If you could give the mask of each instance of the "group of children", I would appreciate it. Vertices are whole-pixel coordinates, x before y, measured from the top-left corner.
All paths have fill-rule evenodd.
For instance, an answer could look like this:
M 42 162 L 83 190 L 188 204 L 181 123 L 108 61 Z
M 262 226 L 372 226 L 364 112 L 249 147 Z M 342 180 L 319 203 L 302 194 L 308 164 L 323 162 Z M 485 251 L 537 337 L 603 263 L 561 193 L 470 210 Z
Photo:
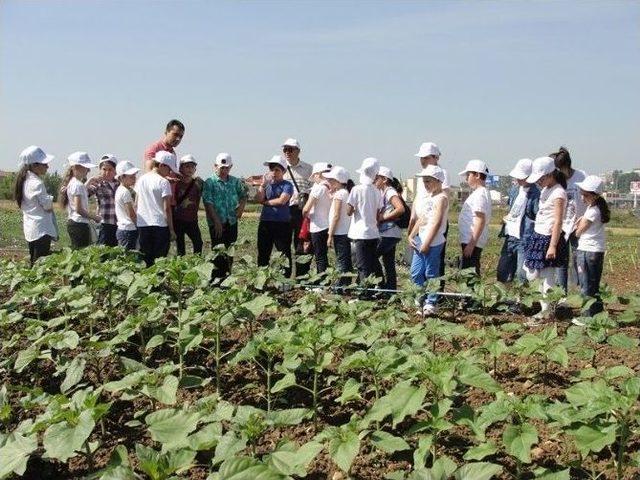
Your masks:
M 257 191 L 257 200 L 262 206 L 257 234 L 258 265 L 268 265 L 273 247 L 289 259 L 284 274 L 291 274 L 292 214 L 294 199 L 299 200 L 304 220 L 298 239 L 311 245 L 317 273 L 322 274 L 329 267 L 328 250 L 335 249 L 336 270 L 342 274 L 352 273 L 354 261 L 360 283 L 371 276 L 380 279 L 378 289 L 394 291 L 397 287 L 396 250 L 405 229 L 413 252 L 410 270 L 412 281 L 418 285 L 442 276 L 448 232 L 449 184 L 447 172 L 439 166 L 440 151 L 435 143 L 423 143 L 417 155 L 421 162 L 416 195 L 411 210 L 402 198 L 402 188 L 390 169 L 371 157 L 364 159 L 358 171 L 359 181 L 355 186 L 345 168 L 322 162 L 313 165 L 308 181 L 312 186 L 303 198 L 296 180 L 286 159 L 278 154 L 263 164 L 269 169 Z M 199 204 L 203 198 L 213 244 L 230 245 L 237 240 L 237 221 L 241 217 L 247 197 L 243 182 L 229 175 L 232 162 L 230 154 L 219 154 L 215 163 L 216 173 L 205 182 L 195 176 L 197 163 L 193 155 L 184 155 L 178 162 L 173 152 L 157 151 L 148 171 L 135 180 L 140 170 L 128 161 L 118 161 L 114 155 L 105 154 L 95 166 L 86 152 L 75 152 L 68 157 L 68 167 L 60 193 L 60 202 L 67 210 L 67 228 L 73 249 L 86 247 L 95 241 L 92 221 L 99 224 L 97 243 L 139 250 L 148 266 L 168 253 L 171 240 L 175 238 L 178 254 L 185 254 L 185 235 L 192 240 L 194 253 L 202 252 L 202 238 L 198 223 Z M 585 312 L 591 316 L 603 308 L 598 296 L 605 246 L 604 225 L 611 215 L 602 194 L 603 180 L 572 169 L 569 152 L 563 149 L 551 156 L 519 160 L 510 173 L 517 185 L 510 195 L 510 211 L 503 219 L 504 242 L 497 271 L 499 282 L 539 280 L 544 294 L 558 281 L 566 288 L 572 248 L 581 292 L 597 299 Z M 50 252 L 50 244 L 58 235 L 52 203 L 42 179 L 52 158 L 34 145 L 21 152 L 22 167 L 16 180 L 15 197 L 23 212 L 25 237 L 28 243 L 31 261 Z M 488 241 L 492 204 L 486 182 L 489 169 L 482 160 L 471 160 L 461 173 L 471 190 L 458 215 L 461 268 L 474 268 L 479 275 L 482 252 Z M 436 313 L 438 293 L 434 292 L 418 300 L 423 315 Z M 224 276 L 229 273 L 230 259 L 215 267 Z M 97 197 L 98 213 L 89 211 L 89 196 Z M 89 170 L 98 166 L 100 175 L 86 180 Z M 539 318 L 548 314 L 548 304 L 543 301 Z M 349 284 L 349 275 L 342 275 L 339 284 Z

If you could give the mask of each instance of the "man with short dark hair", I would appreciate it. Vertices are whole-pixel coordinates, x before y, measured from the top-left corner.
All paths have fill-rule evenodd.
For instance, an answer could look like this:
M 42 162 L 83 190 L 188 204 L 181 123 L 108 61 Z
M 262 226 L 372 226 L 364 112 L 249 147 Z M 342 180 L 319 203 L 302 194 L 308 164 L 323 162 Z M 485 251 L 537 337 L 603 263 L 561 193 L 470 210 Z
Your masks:
M 158 141 L 152 144 L 145 150 L 144 159 L 143 172 L 151 171 L 153 167 L 153 161 L 156 153 L 160 151 L 166 151 L 175 154 L 175 147 L 177 147 L 183 138 L 185 131 L 185 127 L 183 123 L 176 119 L 171 119 L 166 126 L 164 137 Z

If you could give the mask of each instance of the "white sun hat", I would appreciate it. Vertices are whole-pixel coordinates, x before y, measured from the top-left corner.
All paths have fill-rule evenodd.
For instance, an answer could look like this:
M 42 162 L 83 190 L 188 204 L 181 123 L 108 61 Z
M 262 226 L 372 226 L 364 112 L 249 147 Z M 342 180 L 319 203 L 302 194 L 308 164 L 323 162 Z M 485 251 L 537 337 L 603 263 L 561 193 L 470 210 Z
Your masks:
M 134 166 L 131 162 L 124 160 L 118 162 L 116 166 L 116 173 L 115 178 L 117 179 L 124 175 L 134 175 L 138 173 L 140 169 Z
M 23 165 L 40 164 L 47 164 L 51 162 L 55 157 L 51 155 L 46 154 L 40 147 L 36 146 L 29 146 L 22 151 L 19 156 L 20 161 Z
M 429 165 L 418 173 L 417 172 L 416 177 L 431 177 L 443 183 L 445 179 L 444 170 L 438 166 L 434 165 Z
M 394 178 L 393 173 L 390 168 L 384 166 L 380 166 L 377 174 L 378 176 L 382 176 L 390 180 L 394 180 L 392 179 Z
M 195 158 L 192 154 L 186 154 L 180 158 L 180 165 L 182 165 L 192 163 L 196 165 L 197 165 L 197 162 Z
M 327 172 L 331 170 L 332 166 L 330 163 L 324 162 L 317 162 L 313 164 L 311 177 L 312 175 L 319 173 L 323 173 Z
M 343 167 L 339 166 L 335 166 L 328 172 L 323 173 L 323 177 L 329 179 L 333 179 L 337 180 L 340 184 L 346 184 L 349 179 L 349 174 L 347 170 Z
M 285 140 L 281 146 L 284 147 L 288 146 L 289 147 L 293 147 L 299 149 L 300 149 L 300 145 L 297 139 L 293 138 L 289 138 Z
M 218 167 L 232 167 L 233 163 L 232 158 L 230 154 L 225 152 L 220 152 L 216 157 L 215 162 L 215 166 Z
M 285 159 L 281 156 L 279 155 L 275 155 L 268 161 L 263 163 L 264 166 L 274 165 L 272 164 L 279 165 L 285 172 L 287 169 L 287 163 Z
M 599 195 L 603 193 L 604 181 L 599 177 L 595 175 L 589 175 L 581 182 L 577 182 L 575 185 L 583 191 L 595 193 Z
M 552 173 L 556 169 L 554 159 L 550 157 L 546 156 L 536 158 L 532 163 L 532 169 L 531 174 L 527 177 L 526 181 L 531 184 L 536 183 L 542 176 Z
M 104 161 L 111 163 L 115 166 L 117 165 L 118 161 L 118 160 L 114 154 L 107 153 L 101 156 L 98 166 L 99 165 L 101 165 Z
M 524 158 L 519 160 L 509 174 L 512 177 L 519 180 L 524 180 L 528 178 L 531 174 L 532 170 L 532 160 L 528 158 Z
M 177 161 L 176 157 L 173 153 L 166 151 L 158 151 L 155 155 L 154 160 L 159 163 L 166 165 L 174 172 L 178 172 L 177 165 Z
M 421 158 L 433 155 L 438 157 L 441 156 L 441 152 L 439 148 L 435 143 L 429 142 L 425 142 L 420 145 L 418 153 L 413 156 Z
M 71 154 L 68 158 L 68 162 L 70 166 L 79 165 L 89 169 L 96 167 L 96 165 L 92 163 L 88 153 L 79 151 Z
M 371 157 L 366 157 L 362 162 L 360 168 L 356 170 L 356 172 L 367 177 L 372 180 L 373 180 L 378 173 L 380 167 L 378 159 Z
M 489 173 L 489 169 L 484 161 L 476 159 L 469 161 L 466 166 L 464 170 L 459 173 L 459 175 L 464 175 L 470 172 L 481 173 L 485 174 L 485 175 Z

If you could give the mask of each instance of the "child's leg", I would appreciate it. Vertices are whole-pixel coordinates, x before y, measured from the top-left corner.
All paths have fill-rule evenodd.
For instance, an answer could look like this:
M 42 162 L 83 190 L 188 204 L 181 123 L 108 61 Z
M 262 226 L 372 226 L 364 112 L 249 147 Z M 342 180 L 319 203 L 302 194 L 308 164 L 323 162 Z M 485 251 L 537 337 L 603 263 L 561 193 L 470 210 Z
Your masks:
M 440 274 L 441 253 L 445 243 L 433 246 L 432 246 L 425 257 L 425 272 L 424 274 L 426 279 L 437 278 Z M 426 302 L 431 305 L 436 305 L 439 296 L 431 292 L 426 298 Z
M 599 294 L 599 286 L 602 274 L 604 255 L 602 252 L 591 252 L 576 250 L 576 256 L 577 270 L 579 283 L 582 295 L 586 297 L 596 298 L 596 301 L 583 313 L 588 316 L 592 316 L 602 311 L 603 307 Z
M 201 233 L 198 222 L 197 220 L 193 222 L 189 222 L 185 224 L 185 232 L 191 241 L 193 245 L 193 250 L 194 254 L 198 254 L 202 252 L 203 244 Z
M 425 274 L 426 264 L 426 255 L 414 250 L 413 252 L 411 265 L 410 268 L 410 275 L 413 283 L 419 286 L 423 286 L 426 280 Z M 422 242 L 419 236 L 415 237 L 417 243 L 421 244 Z
M 351 256 L 351 242 L 347 235 L 334 235 L 333 239 L 336 258 L 336 266 L 338 271 L 342 273 L 349 273 L 353 270 L 353 266 Z M 339 282 L 339 285 L 344 286 L 350 284 L 350 278 L 342 277 Z
M 541 285 L 540 289 L 544 298 L 547 292 L 555 285 L 556 272 L 556 268 L 548 267 L 549 268 L 544 268 L 539 271 L 539 277 L 541 280 Z M 546 314 L 549 309 L 549 303 L 543 300 L 540 301 L 541 307 L 541 313 Z
M 268 266 L 273 246 L 273 238 L 271 226 L 271 222 L 260 221 L 257 232 L 257 240 L 258 258 L 257 260 L 258 266 Z
M 289 222 L 273 222 L 275 230 L 272 232 L 275 248 L 286 256 L 288 260 L 288 267 L 285 268 L 284 275 L 287 278 L 291 276 L 292 264 L 291 260 L 292 260 L 291 250 L 292 236 L 291 226 Z
M 504 240 L 497 268 L 497 279 L 499 282 L 508 283 L 513 281 L 517 267 L 518 257 L 517 247 L 519 243 L 518 239 L 507 235 Z
M 328 248 L 327 246 L 328 230 L 321 230 L 323 231 L 311 233 L 311 238 L 314 255 L 316 266 L 317 273 L 321 273 L 325 271 L 328 267 Z
M 382 255 L 382 260 L 384 267 L 384 275 L 385 281 L 384 288 L 395 290 L 397 287 L 397 276 L 395 264 L 396 256 L 396 246 L 399 242 L 399 238 L 388 238 L 380 240 L 384 240 L 389 244 Z

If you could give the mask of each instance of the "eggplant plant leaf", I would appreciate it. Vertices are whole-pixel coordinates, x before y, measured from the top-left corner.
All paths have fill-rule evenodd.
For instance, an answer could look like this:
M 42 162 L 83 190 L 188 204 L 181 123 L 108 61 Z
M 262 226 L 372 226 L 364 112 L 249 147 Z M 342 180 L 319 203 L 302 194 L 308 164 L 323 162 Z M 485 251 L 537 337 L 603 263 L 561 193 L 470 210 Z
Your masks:
M 0 463 L 0 479 L 4 479 L 13 473 L 20 476 L 24 473 L 30 455 L 37 449 L 38 445 L 37 435 L 25 436 L 19 433 L 10 433 L 0 444 L 0 459 L 3 459 Z
M 426 395 L 426 387 L 422 386 L 417 387 L 411 385 L 411 381 L 409 380 L 397 384 L 384 396 L 378 399 L 364 418 L 369 421 L 381 421 L 386 417 L 391 415 L 393 420 L 393 428 L 407 416 L 413 415 L 421 409 Z
M 475 462 L 464 465 L 455 472 L 455 480 L 489 480 L 503 471 L 503 467 L 496 464 L 485 462 Z
M 45 432 L 43 438 L 43 444 L 45 451 L 47 457 L 56 459 L 62 462 L 66 462 L 70 457 L 74 456 L 76 451 L 80 450 L 87 439 L 95 427 L 95 423 L 92 410 L 85 410 L 77 417 L 77 422 L 73 425 L 66 421 L 59 422 L 48 427 Z
M 538 442 L 538 436 L 536 428 L 529 424 L 524 424 L 520 425 L 508 425 L 503 432 L 503 440 L 507 453 L 517 458 L 524 463 L 531 463 L 531 458 L 530 454 L 532 445 Z
M 391 454 L 397 451 L 409 450 L 411 448 L 407 442 L 403 438 L 395 436 L 385 431 L 378 430 L 371 434 L 370 439 L 373 445 L 386 453 Z

